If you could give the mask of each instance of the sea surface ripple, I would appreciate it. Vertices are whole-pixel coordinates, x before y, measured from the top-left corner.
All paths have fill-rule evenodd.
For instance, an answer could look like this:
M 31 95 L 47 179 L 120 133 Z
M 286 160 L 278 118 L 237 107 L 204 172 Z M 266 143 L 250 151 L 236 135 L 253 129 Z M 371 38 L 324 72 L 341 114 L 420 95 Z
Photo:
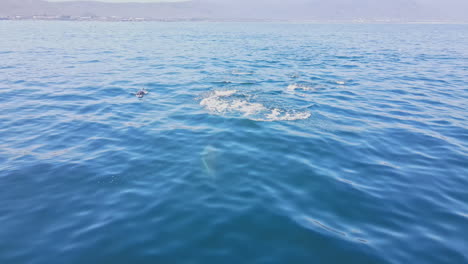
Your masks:
M 402 263 L 468 263 L 468 25 L 330 25 L 291 23 L 169 23 L 19 22 L 0 21 L 0 263 L 68 263 Z M 139 100 L 134 93 L 145 88 L 149 93 Z

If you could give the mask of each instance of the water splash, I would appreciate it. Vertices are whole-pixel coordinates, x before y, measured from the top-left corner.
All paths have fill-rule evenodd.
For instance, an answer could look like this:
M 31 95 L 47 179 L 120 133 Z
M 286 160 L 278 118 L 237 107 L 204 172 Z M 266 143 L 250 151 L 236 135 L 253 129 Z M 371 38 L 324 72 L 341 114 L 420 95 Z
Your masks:
M 279 108 L 276 107 L 270 108 L 259 102 L 253 102 L 249 100 L 248 96 L 241 94 L 236 90 L 225 90 L 223 91 L 215 90 L 200 101 L 200 105 L 212 113 L 220 115 L 237 115 L 257 121 L 289 121 L 305 119 L 309 118 L 312 115 L 307 111 L 292 111 Z

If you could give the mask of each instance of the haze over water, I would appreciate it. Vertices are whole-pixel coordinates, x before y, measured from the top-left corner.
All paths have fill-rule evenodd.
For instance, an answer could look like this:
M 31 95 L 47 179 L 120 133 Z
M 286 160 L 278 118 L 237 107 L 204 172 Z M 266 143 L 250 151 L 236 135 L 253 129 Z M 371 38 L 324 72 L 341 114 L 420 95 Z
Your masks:
M 0 263 L 360 263 L 468 263 L 468 114 L 468 25 L 338 25 L 287 23 L 183 23 L 13 22 L 1 21 L 0 26 L 0 231 Z M 133 94 L 144 88 L 150 93 L 139 99 Z

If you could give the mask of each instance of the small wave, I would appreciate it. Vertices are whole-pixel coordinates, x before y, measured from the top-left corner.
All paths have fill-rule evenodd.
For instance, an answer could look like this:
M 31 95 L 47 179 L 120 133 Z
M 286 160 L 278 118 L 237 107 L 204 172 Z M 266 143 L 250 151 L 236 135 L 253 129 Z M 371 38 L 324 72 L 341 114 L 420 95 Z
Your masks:
M 252 85 L 257 83 L 259 82 L 255 80 L 237 81 L 225 80 L 223 81 L 214 81 L 211 83 L 216 84 L 223 84 L 230 85 L 228 84 L 241 85 Z
M 96 59 L 94 60 L 80 61 L 79 63 L 83 64 L 92 63 L 98 63 L 101 61 Z
M 224 80 L 222 81 L 214 81 L 211 83 L 216 84 L 229 84 L 233 82 L 228 80 Z
M 232 71 L 231 74 L 234 75 L 252 75 L 255 73 L 251 72 L 236 71 Z
M 239 114 L 252 120 L 259 121 L 289 121 L 305 119 L 309 118 L 312 115 L 307 111 L 289 111 L 278 108 L 269 108 L 262 104 L 257 102 L 251 102 L 244 98 L 239 98 L 238 90 L 226 90 L 224 91 L 215 91 L 211 93 L 206 97 L 200 101 L 200 105 L 212 113 L 221 114 Z
M 343 85 L 347 84 L 346 83 L 345 81 L 336 81 L 336 84 Z

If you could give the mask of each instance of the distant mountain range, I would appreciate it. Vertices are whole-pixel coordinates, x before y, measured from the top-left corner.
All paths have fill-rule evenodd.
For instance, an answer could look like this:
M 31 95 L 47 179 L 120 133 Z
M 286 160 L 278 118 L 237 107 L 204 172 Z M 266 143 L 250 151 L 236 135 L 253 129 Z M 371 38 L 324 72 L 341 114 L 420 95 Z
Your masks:
M 146 3 L 108 3 L 89 1 L 61 2 L 49 2 L 42 0 L 0 0 L 0 16 L 32 16 L 36 15 L 59 16 L 78 16 L 97 17 L 101 16 L 132 17 L 138 17 L 150 19 L 199 19 L 222 20 L 299 20 L 334 21 L 366 20 L 415 21 L 431 21 L 468 22 L 468 0 L 195 0 L 184 2 Z

